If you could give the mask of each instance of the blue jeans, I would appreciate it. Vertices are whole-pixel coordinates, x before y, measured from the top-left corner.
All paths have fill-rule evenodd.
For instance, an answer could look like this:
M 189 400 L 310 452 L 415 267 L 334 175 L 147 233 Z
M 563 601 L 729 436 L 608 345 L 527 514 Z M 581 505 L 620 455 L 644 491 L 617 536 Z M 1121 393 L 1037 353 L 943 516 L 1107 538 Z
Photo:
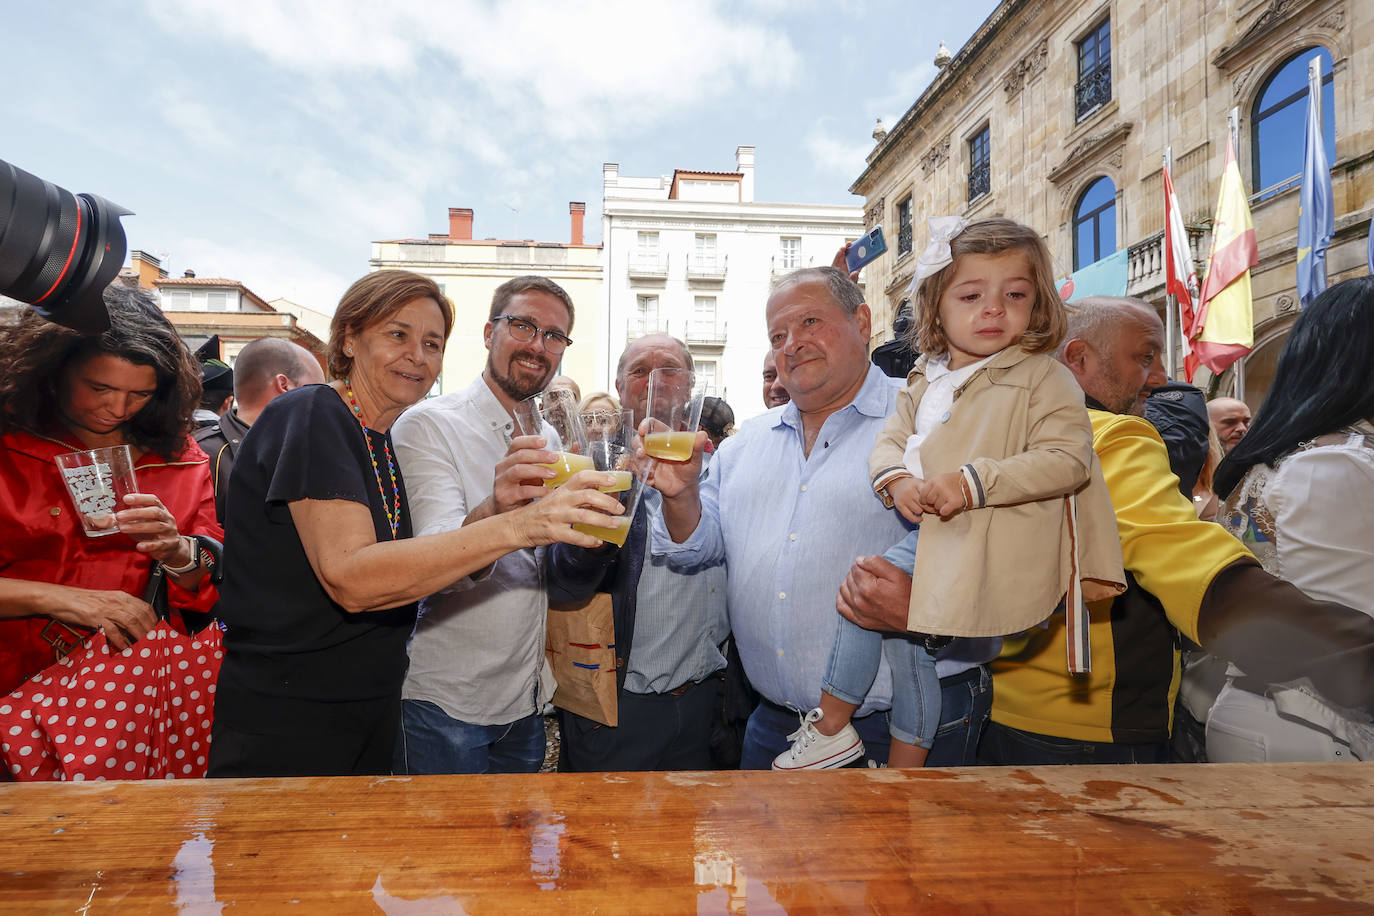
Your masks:
M 533 714 L 503 725 L 477 725 L 464 722 L 449 716 L 437 705 L 427 700 L 402 700 L 402 727 L 395 757 L 395 771 L 399 774 L 533 773 L 539 771 L 545 759 L 546 744 L 543 717 Z
M 971 766 L 978 764 L 978 746 L 984 730 L 989 721 L 993 695 L 993 679 L 986 665 L 979 665 L 963 672 L 940 679 L 941 691 L 941 703 L 940 724 L 935 733 L 933 746 L 925 762 L 926 767 Z
M 941 679 L 941 721 L 925 766 L 971 766 L 977 764 L 979 742 L 988 723 L 992 704 L 993 681 L 987 667 L 980 665 L 960 673 Z M 799 728 L 798 713 L 766 700 L 761 701 L 747 725 L 742 752 L 741 769 L 769 769 L 774 758 L 792 746 L 785 736 Z M 886 764 L 889 748 L 888 715 L 883 711 L 851 720 L 864 743 L 867 759 Z
M 986 765 L 1019 766 L 1036 765 L 1170 763 L 1170 742 L 1122 744 L 1076 740 L 1028 732 L 993 722 L 988 724 L 978 750 L 979 762 Z
M 790 748 L 793 743 L 786 737 L 800 727 L 799 712 L 762 699 L 747 723 L 742 749 L 740 770 L 768 770 L 777 756 Z M 863 740 L 867 758 L 886 764 L 890 742 L 887 711 L 882 711 L 855 718 L 851 722 Z
M 878 671 L 880 654 L 886 656 L 892 673 L 892 702 L 890 729 L 892 737 L 911 745 L 930 748 L 941 716 L 940 701 L 941 688 L 933 657 L 911 637 L 863 629 L 842 617 L 836 636 L 823 685 L 825 692 L 845 702 L 860 705 L 870 689 Z M 913 570 L 918 530 L 911 530 L 904 539 L 886 552 L 884 558 L 909 574 Z

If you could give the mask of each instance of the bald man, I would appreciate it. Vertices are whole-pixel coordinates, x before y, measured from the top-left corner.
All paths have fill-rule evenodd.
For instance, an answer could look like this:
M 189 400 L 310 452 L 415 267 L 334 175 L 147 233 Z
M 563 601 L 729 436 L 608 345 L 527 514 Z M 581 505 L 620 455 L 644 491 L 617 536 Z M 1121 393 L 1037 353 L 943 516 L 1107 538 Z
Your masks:
M 1228 452 L 1237 445 L 1247 432 L 1252 419 L 1251 411 L 1244 401 L 1229 397 L 1218 397 L 1207 403 L 1207 411 L 1211 425 L 1224 450 Z
M 239 352 L 233 367 L 234 405 L 222 413 L 217 422 L 195 431 L 194 437 L 210 458 L 217 513 L 221 525 L 233 461 L 240 443 L 267 404 L 280 395 L 294 388 L 325 381 L 320 362 L 309 350 L 282 338 L 268 337 L 252 341 Z
M 623 549 L 608 543 L 594 550 L 561 545 L 546 550 L 550 602 L 581 602 L 597 590 L 611 595 L 615 638 L 618 723 L 613 727 L 561 709 L 562 739 L 560 769 L 575 772 L 713 769 L 712 728 L 719 706 L 723 680 L 717 675 L 728 663 L 720 648 L 729 632 L 726 602 L 726 569 L 717 563 L 675 567 L 648 553 L 649 518 L 658 510 L 660 495 L 646 483 Z M 693 370 L 692 354 L 682 341 L 664 334 L 653 334 L 631 341 L 618 360 L 615 388 L 621 404 L 633 412 L 636 426 L 646 417 L 649 375 L 656 368 Z
M 568 390 L 572 395 L 574 402 L 580 403 L 582 399 L 580 387 L 575 380 L 570 377 L 562 375 L 556 375 L 549 381 L 546 391 L 563 390 Z

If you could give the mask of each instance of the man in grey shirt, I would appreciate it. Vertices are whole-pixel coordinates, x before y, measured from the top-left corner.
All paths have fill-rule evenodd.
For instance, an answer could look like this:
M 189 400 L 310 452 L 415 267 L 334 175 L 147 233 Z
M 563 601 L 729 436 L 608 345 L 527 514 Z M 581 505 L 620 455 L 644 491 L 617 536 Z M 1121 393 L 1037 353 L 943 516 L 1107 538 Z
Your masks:
M 613 728 L 564 710 L 561 715 L 563 757 L 571 771 L 706 770 L 712 766 L 710 742 L 713 718 L 719 704 L 722 681 L 714 675 L 727 664 L 719 648 L 728 634 L 724 567 L 718 563 L 670 570 L 666 560 L 649 556 L 648 519 L 658 510 L 659 494 L 647 485 L 623 549 L 608 545 L 592 550 L 561 545 L 549 551 L 550 595 L 555 600 L 579 600 L 598 590 L 612 594 L 619 690 L 617 725 Z M 619 357 L 615 390 L 624 408 L 633 410 L 636 427 L 645 418 L 649 373 L 658 368 L 692 369 L 692 357 L 684 344 L 671 336 L 656 334 L 634 340 Z
M 541 572 L 542 549 L 511 552 L 482 573 L 461 579 L 423 601 L 410 648 L 410 665 L 403 691 L 402 733 L 397 752 L 398 773 L 536 772 L 546 754 L 542 710 L 553 689 L 544 654 L 547 596 Z M 554 473 L 537 462 L 554 462 L 556 454 L 534 447 L 538 439 L 516 437 L 512 413 L 515 403 L 544 390 L 570 340 L 575 310 L 567 292 L 547 278 L 528 276 L 509 280 L 496 289 L 483 335 L 490 355 L 481 375 L 465 390 L 430 399 L 405 412 L 391 429 L 397 460 L 403 471 L 416 536 L 445 531 L 517 507 L 545 493 L 542 481 Z

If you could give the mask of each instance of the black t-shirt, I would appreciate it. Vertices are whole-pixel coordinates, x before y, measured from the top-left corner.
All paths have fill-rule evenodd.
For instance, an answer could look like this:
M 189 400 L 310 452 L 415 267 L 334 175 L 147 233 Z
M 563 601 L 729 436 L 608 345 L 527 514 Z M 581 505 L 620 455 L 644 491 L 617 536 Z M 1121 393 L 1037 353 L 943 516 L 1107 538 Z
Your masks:
M 325 385 L 311 385 L 283 394 L 266 407 L 243 441 L 234 464 L 226 509 L 225 570 L 220 603 L 227 649 L 217 700 L 217 715 L 241 726 L 263 726 L 292 717 L 291 701 L 353 701 L 398 696 L 406 665 L 405 645 L 416 620 L 417 603 L 379 612 L 348 613 L 329 597 L 309 564 L 287 504 L 300 499 L 355 501 L 369 506 L 379 543 L 392 539 L 381 490 L 389 505 L 393 498 L 384 449 L 390 447 L 389 435 L 368 430 L 382 478 L 380 490 L 363 429 L 335 391 Z M 412 528 L 398 468 L 397 480 L 402 508 L 398 538 L 411 537 Z

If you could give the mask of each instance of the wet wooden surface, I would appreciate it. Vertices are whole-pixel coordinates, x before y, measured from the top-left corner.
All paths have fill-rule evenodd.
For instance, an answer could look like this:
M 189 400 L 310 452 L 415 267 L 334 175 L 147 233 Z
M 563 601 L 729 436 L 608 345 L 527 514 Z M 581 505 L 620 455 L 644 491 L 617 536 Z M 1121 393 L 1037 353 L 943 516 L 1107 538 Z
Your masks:
M 148 912 L 513 913 L 892 913 L 932 912 L 1045 913 L 1336 913 L 1374 910 L 1374 764 L 1015 768 L 901 772 L 852 770 L 799 774 L 750 773 L 553 775 L 0 785 L 0 909 L 9 912 Z

